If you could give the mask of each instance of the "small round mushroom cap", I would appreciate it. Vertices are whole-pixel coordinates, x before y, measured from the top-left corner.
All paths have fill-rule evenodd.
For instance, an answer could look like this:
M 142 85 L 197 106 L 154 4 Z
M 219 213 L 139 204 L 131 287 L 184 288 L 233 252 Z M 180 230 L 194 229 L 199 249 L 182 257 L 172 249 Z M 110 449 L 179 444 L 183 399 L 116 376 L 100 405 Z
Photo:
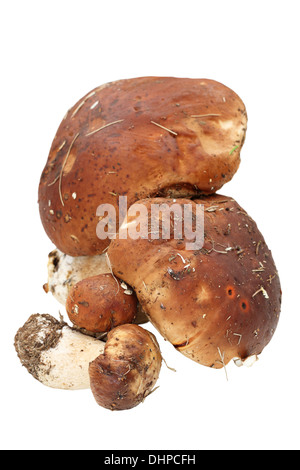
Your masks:
M 39 189 L 39 204 L 41 219 L 46 232 L 56 247 L 64 253 L 73 256 L 101 254 L 111 241 L 98 239 L 96 232 L 98 223 L 97 209 L 100 204 L 111 204 L 118 211 L 118 196 L 127 196 L 129 206 L 141 198 L 158 196 L 179 197 L 192 197 L 197 195 L 214 193 L 233 177 L 240 165 L 240 152 L 244 142 L 247 124 L 247 117 L 244 103 L 231 89 L 213 80 L 164 77 L 145 77 L 118 81 L 98 87 L 86 95 L 69 110 L 58 129 L 50 150 L 49 157 L 41 177 Z
M 108 334 L 108 339 L 106 343 L 104 353 L 98 357 L 91 363 L 89 368 L 91 389 L 98 405 L 111 410 L 124 410 L 133 408 L 142 402 L 150 394 L 158 379 L 162 363 L 162 359 L 159 346 L 154 335 L 146 330 L 137 325 L 127 325 L 118 326 Z
M 76 284 L 70 291 L 66 304 L 66 308 L 69 318 L 76 327 L 95 333 L 107 332 L 119 325 L 134 322 L 137 312 L 137 299 L 134 291 L 123 282 L 114 277 L 110 274 L 100 274 L 100 275 L 84 279 Z
M 165 239 L 151 239 L 150 233 L 146 239 L 116 239 L 111 242 L 108 252 L 114 274 L 130 284 L 137 294 L 138 299 L 150 320 L 164 338 L 170 341 L 176 349 L 194 361 L 209 367 L 221 368 L 234 358 L 240 359 L 239 364 L 249 357 L 259 355 L 271 340 L 277 327 L 281 306 L 281 291 L 279 277 L 271 252 L 255 222 L 237 202 L 230 197 L 219 195 L 213 195 L 193 201 L 178 199 L 176 204 L 191 204 L 194 210 L 198 204 L 204 205 L 204 244 L 202 248 L 191 251 L 186 248 L 186 237 Z M 138 203 L 144 203 L 150 213 L 151 204 L 165 203 L 171 206 L 174 201 L 165 199 L 147 199 Z M 142 224 L 140 214 L 137 221 Z M 131 227 L 134 221 L 132 216 Z
M 111 272 L 107 263 L 107 257 L 105 254 L 92 256 L 86 256 L 72 257 L 63 253 L 56 249 L 51 252 L 48 256 L 48 279 L 44 287 L 45 292 L 51 292 L 55 299 L 64 306 L 66 305 L 66 301 L 70 290 L 76 283 L 86 278 Z

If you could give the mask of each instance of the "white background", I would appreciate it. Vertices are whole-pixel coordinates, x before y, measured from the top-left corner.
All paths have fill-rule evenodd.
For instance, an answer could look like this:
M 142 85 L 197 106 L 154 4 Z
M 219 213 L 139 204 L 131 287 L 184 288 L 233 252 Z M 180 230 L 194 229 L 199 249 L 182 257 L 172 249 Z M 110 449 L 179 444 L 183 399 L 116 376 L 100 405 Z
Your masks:
M 2 320 L 1 349 L 1 431 L 0 445 L 2 449 L 82 450 L 167 449 L 299 449 L 300 398 L 299 359 L 300 306 L 299 211 L 299 137 L 300 131 L 299 66 L 299 18 L 296 1 L 185 0 L 111 1 L 55 1 L 9 0 L 0 6 L 1 62 L 0 112 L 1 126 L 1 316 Z M 256 221 L 273 253 L 282 282 L 283 300 L 281 321 L 273 340 L 252 369 L 239 369 L 230 364 L 227 369 L 229 378 L 227 383 L 224 371 L 210 370 L 186 359 L 158 336 L 165 359 L 177 372 L 172 372 L 164 366 L 159 381 L 160 388 L 141 405 L 131 411 L 111 412 L 97 406 L 90 391 L 70 392 L 49 389 L 34 380 L 20 364 L 13 347 L 14 335 L 32 313 L 49 313 L 57 316 L 61 306 L 41 289 L 47 278 L 47 256 L 52 247 L 44 232 L 39 219 L 37 200 L 38 183 L 54 135 L 66 111 L 91 89 L 108 81 L 146 75 L 210 78 L 222 82 L 238 93 L 246 104 L 249 121 L 247 138 L 242 153 L 242 164 L 234 178 L 220 193 L 234 197 Z

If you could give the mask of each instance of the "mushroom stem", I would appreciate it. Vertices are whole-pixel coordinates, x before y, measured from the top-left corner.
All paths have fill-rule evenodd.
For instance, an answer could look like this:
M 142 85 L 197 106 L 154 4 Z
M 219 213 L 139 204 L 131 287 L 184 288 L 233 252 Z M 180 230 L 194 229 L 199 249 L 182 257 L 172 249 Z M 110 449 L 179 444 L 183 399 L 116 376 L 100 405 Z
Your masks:
M 105 343 L 83 334 L 70 328 L 65 322 L 56 320 L 55 318 L 47 314 L 35 314 L 30 317 L 23 327 L 19 329 L 15 337 L 15 348 L 22 364 L 34 378 L 49 387 L 57 389 L 74 390 L 88 389 L 90 387 L 88 370 L 90 362 L 100 355 L 104 350 Z

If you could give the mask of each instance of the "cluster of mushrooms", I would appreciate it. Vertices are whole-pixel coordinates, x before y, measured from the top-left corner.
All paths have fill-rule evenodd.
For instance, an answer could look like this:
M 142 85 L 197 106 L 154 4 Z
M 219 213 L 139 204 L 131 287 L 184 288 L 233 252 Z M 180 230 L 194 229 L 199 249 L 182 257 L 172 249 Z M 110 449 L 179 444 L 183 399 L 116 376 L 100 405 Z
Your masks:
M 72 390 L 91 388 L 96 401 L 101 406 L 111 410 L 130 409 L 142 402 L 153 390 L 159 376 L 162 360 L 159 344 L 154 335 L 140 325 L 150 321 L 164 339 L 170 342 L 182 354 L 204 366 L 221 369 L 233 359 L 237 366 L 252 365 L 272 338 L 278 323 L 281 305 L 280 281 L 272 255 L 255 222 L 233 198 L 215 193 L 237 172 L 247 127 L 247 114 L 242 100 L 229 88 L 215 81 L 204 79 L 195 79 L 146 77 L 108 83 L 90 92 L 68 111 L 55 136 L 39 187 L 39 205 L 42 225 L 56 249 L 50 253 L 48 263 L 48 282 L 44 286 L 66 309 L 71 326 L 61 317 L 57 319 L 47 314 L 33 314 L 15 336 L 15 347 L 20 361 L 36 379 L 49 387 Z M 194 211 L 200 203 L 204 208 L 204 243 L 201 249 L 187 250 L 184 235 L 179 239 L 119 237 L 120 219 L 114 237 L 101 239 L 97 236 L 98 208 L 100 204 L 112 204 L 118 213 L 119 196 L 126 196 L 129 207 L 138 201 L 149 207 L 153 203 L 192 205 Z

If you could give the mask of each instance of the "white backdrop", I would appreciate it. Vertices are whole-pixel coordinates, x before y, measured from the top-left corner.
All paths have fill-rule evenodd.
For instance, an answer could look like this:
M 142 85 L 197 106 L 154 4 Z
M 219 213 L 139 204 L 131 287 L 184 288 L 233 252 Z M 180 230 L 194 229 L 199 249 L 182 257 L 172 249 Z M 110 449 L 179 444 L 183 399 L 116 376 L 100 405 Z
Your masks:
M 300 108 L 299 87 L 299 27 L 296 0 L 276 1 L 204 0 L 101 1 L 85 0 L 19 1 L 1 2 L 0 10 L 1 60 L 0 116 L 1 122 L 1 311 L 3 332 L 1 338 L 1 449 L 105 449 L 185 449 L 299 449 L 300 394 L 299 359 L 300 306 L 299 299 L 299 220 L 298 209 Z M 239 369 L 230 363 L 227 369 L 229 379 L 227 383 L 224 372 L 207 369 L 183 357 L 157 335 L 166 361 L 178 371 L 174 373 L 164 366 L 159 381 L 160 388 L 141 405 L 131 411 L 111 412 L 97 406 L 90 391 L 68 392 L 49 389 L 36 382 L 19 363 L 13 345 L 14 334 L 32 313 L 49 313 L 57 316 L 61 307 L 51 296 L 44 293 L 42 287 L 47 278 L 47 256 L 53 247 L 44 232 L 39 219 L 37 200 L 38 183 L 54 135 L 66 111 L 89 90 L 108 81 L 147 75 L 210 78 L 220 81 L 237 92 L 246 104 L 249 121 L 246 142 L 242 151 L 242 164 L 235 178 L 222 189 L 221 193 L 235 198 L 256 221 L 273 253 L 281 279 L 283 292 L 282 316 L 275 337 L 252 369 Z

